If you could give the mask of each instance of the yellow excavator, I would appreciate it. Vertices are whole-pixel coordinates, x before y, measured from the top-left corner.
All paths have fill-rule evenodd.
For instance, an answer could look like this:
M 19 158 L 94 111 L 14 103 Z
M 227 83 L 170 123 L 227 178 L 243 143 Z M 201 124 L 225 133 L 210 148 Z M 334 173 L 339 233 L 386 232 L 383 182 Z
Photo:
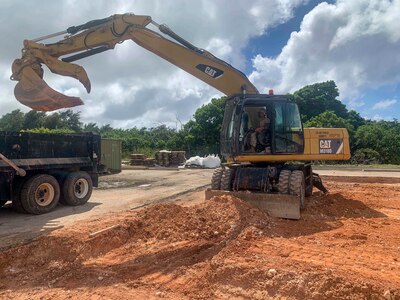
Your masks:
M 156 23 L 151 17 L 129 13 L 113 15 L 107 18 L 95 20 L 76 26 L 71 26 L 67 30 L 32 40 L 25 40 L 21 58 L 15 60 L 12 66 L 12 80 L 18 81 L 14 93 L 17 100 L 35 110 L 48 111 L 83 105 L 81 98 L 67 96 L 56 91 L 47 85 L 43 79 L 43 63 L 54 73 L 78 79 L 89 93 L 91 88 L 90 82 L 85 69 L 71 62 L 112 49 L 119 43 L 130 40 L 184 70 L 228 96 L 226 103 L 221 134 L 221 152 L 227 162 L 223 167 L 215 170 L 211 182 L 211 189 L 206 190 L 206 200 L 216 195 L 231 194 L 266 210 L 273 216 L 294 219 L 300 218 L 300 211 L 305 205 L 305 197 L 312 194 L 314 186 L 322 191 L 327 192 L 319 176 L 312 171 L 311 160 L 348 160 L 350 156 L 349 138 L 347 130 L 343 128 L 303 128 L 297 104 L 284 95 L 274 95 L 271 89 L 268 94 L 260 94 L 257 89 L 242 72 L 205 50 L 195 46 L 175 33 L 167 26 Z M 64 34 L 64 38 L 57 42 L 45 44 L 42 41 Z M 154 26 L 159 32 L 149 29 L 150 24 Z

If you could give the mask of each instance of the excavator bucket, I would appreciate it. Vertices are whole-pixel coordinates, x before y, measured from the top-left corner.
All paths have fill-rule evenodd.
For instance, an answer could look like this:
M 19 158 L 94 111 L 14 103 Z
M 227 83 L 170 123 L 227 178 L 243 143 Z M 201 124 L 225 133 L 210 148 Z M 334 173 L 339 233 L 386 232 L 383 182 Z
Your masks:
M 51 111 L 63 108 L 67 108 L 82 105 L 83 101 L 78 97 L 67 96 L 56 91 L 47 85 L 43 79 L 28 65 L 21 70 L 20 79 L 14 90 L 14 95 L 18 101 L 34 110 L 41 111 Z
M 243 191 L 227 191 L 206 189 L 205 194 L 205 199 L 208 200 L 215 196 L 230 195 L 240 199 L 265 211 L 267 211 L 270 216 L 281 218 L 298 220 L 300 217 L 300 196 L 281 194 L 273 194 L 259 193 Z

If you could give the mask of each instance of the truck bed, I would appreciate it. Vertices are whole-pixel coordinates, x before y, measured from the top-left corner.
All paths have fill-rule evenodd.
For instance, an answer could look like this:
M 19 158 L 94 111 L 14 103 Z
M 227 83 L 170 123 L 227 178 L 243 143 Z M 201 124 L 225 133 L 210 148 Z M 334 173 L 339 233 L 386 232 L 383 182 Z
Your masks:
M 92 167 L 94 155 L 100 158 L 100 136 L 92 133 L 70 134 L 44 134 L 13 132 L 0 132 L 0 152 L 9 159 L 13 161 L 18 166 L 26 170 L 64 168 L 72 165 L 78 167 Z M 11 170 L 11 167 L 0 159 L 0 171 L 4 171 Z

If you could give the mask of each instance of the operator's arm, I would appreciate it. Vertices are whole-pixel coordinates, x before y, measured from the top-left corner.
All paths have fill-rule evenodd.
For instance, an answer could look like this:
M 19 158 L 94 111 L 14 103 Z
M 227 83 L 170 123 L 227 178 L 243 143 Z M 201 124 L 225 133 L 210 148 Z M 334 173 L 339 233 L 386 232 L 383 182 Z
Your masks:
M 12 69 L 13 73 L 11 79 L 19 81 L 15 89 L 15 95 L 18 100 L 36 110 L 51 110 L 83 104 L 79 98 L 66 96 L 52 89 L 43 81 L 41 63 L 46 64 L 53 73 L 72 77 L 78 79 L 90 93 L 90 82 L 84 68 L 70 62 L 114 48 L 116 44 L 129 39 L 210 85 L 227 95 L 238 93 L 258 93 L 257 90 L 244 74 L 225 62 L 217 58 L 210 53 L 194 46 L 177 35 L 164 25 L 158 25 L 148 16 L 139 16 L 131 14 L 123 15 L 115 15 L 104 19 L 91 21 L 81 25 L 68 28 L 64 33 L 70 34 L 64 39 L 54 44 L 41 44 L 36 41 L 25 40 L 22 58 L 14 61 Z M 176 41 L 169 39 L 145 27 L 151 23 L 162 32 Z

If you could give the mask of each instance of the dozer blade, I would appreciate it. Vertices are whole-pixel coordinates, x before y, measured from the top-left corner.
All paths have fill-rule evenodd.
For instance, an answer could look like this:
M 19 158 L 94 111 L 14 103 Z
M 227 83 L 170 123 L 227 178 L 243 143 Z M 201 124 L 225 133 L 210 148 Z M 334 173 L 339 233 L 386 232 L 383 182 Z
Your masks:
M 41 111 L 51 111 L 63 108 L 68 108 L 85 104 L 79 97 L 67 96 L 56 91 L 47 85 L 43 79 L 29 66 L 22 68 L 20 79 L 14 90 L 14 95 L 18 101 L 34 110 Z
M 300 200 L 298 196 L 281 194 L 275 194 L 257 193 L 240 191 L 236 192 L 228 191 L 215 190 L 207 189 L 205 192 L 205 199 L 208 200 L 215 196 L 230 195 L 240 199 L 263 210 L 267 211 L 270 216 L 281 218 L 298 220 L 300 217 Z

